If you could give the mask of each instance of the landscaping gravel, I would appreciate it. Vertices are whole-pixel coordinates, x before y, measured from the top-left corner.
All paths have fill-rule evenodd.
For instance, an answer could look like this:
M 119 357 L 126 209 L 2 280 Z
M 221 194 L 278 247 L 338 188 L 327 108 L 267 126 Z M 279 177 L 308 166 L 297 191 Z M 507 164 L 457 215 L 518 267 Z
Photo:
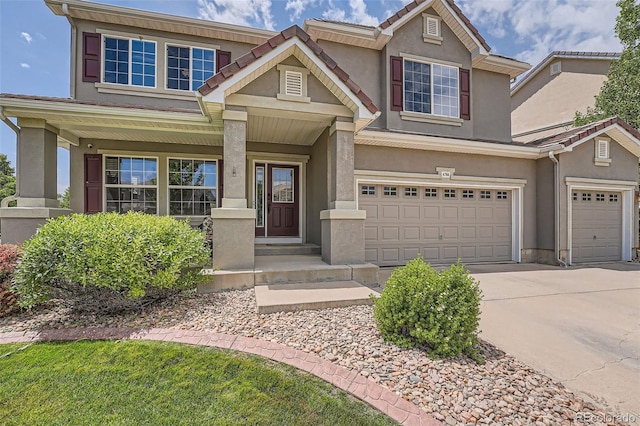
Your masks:
M 179 328 L 235 334 L 281 343 L 325 358 L 387 387 L 448 425 L 462 424 L 523 425 L 623 424 L 602 407 L 584 400 L 564 387 L 485 342 L 481 342 L 481 353 L 487 361 L 482 366 L 463 356 L 438 361 L 429 359 L 425 351 L 420 349 L 402 349 L 384 342 L 377 331 L 370 306 L 366 306 L 258 315 L 253 289 L 205 295 L 192 294 L 175 297 L 146 308 L 141 313 L 110 316 L 76 315 L 52 302 L 49 306 L 0 318 L 0 332 L 78 327 Z

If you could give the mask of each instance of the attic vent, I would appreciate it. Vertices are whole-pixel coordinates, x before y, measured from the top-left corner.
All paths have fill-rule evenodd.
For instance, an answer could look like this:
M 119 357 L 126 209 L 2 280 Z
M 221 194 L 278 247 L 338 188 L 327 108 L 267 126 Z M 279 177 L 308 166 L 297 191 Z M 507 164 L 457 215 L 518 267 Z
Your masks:
M 287 70 L 285 73 L 285 94 L 291 96 L 303 96 L 303 76 L 301 72 Z
M 598 140 L 597 143 L 597 158 L 600 159 L 608 159 L 609 157 L 609 144 L 607 140 Z
M 552 64 L 551 65 L 550 70 L 550 74 L 553 75 L 559 74 L 561 71 L 561 62 L 559 61 Z
M 441 44 L 442 40 L 443 40 L 441 32 L 441 18 L 433 15 L 423 14 L 423 38 L 425 42 L 437 44 Z

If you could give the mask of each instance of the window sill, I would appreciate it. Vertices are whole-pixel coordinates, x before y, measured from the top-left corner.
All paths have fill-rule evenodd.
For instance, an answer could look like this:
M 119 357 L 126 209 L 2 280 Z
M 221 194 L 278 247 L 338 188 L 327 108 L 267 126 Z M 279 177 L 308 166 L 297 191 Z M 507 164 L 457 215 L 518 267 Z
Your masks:
M 434 115 L 404 111 L 400 111 L 400 115 L 403 120 L 421 122 L 454 126 L 461 127 L 464 121 L 464 120 L 458 118 L 438 116 Z
M 606 167 L 610 166 L 610 165 L 612 161 L 611 159 L 596 159 L 598 158 L 594 159 L 594 164 L 597 166 L 601 166 Z
M 94 85 L 97 89 L 99 93 L 117 94 L 122 95 L 147 97 L 180 100 L 191 100 L 196 101 L 195 92 L 190 91 L 186 91 L 183 93 L 176 93 L 175 91 L 171 91 L 155 88 L 149 88 L 126 85 L 122 85 L 109 83 L 94 83 Z
M 309 103 L 311 102 L 310 97 L 300 96 L 295 96 L 278 93 L 277 95 L 277 99 L 279 100 L 292 101 L 294 102 Z
M 427 43 L 438 44 L 436 45 L 441 45 L 443 40 L 443 37 L 432 36 L 427 34 L 423 34 L 423 41 Z

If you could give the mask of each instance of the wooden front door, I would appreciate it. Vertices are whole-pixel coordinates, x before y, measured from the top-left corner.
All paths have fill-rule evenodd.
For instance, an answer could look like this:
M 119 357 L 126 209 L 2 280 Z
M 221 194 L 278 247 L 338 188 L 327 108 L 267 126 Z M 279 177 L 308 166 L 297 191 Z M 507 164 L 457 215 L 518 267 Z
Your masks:
M 266 237 L 299 237 L 299 211 L 300 201 L 299 166 L 269 164 L 265 175 L 266 203 Z

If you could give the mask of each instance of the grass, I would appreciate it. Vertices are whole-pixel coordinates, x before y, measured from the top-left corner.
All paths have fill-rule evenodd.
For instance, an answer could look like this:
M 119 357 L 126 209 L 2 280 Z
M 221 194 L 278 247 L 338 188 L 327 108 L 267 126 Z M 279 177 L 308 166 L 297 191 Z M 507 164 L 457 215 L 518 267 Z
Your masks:
M 323 381 L 286 365 L 250 355 L 217 349 L 158 342 L 130 341 L 82 341 L 69 343 L 49 343 L 0 345 L 0 425 L 244 425 L 386 425 L 395 423 L 368 405 Z

